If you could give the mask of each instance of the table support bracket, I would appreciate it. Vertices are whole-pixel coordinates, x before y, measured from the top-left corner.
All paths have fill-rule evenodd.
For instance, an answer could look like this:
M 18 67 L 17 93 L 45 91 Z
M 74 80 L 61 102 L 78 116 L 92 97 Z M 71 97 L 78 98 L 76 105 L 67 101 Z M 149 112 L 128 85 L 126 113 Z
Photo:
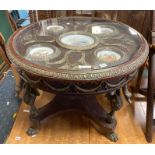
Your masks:
M 68 95 L 58 94 L 54 99 L 44 106 L 38 109 L 36 108 L 34 103 L 36 96 L 40 95 L 39 94 L 38 91 L 29 85 L 27 85 L 25 91 L 24 100 L 30 107 L 30 119 L 31 123 L 30 127 L 27 131 L 27 135 L 31 136 L 35 134 L 39 131 L 40 127 L 40 121 L 44 119 L 49 116 L 54 116 L 58 114 L 62 113 L 66 111 L 75 111 L 80 114 L 86 116 L 90 120 L 92 124 L 96 129 L 98 131 L 112 141 L 116 141 L 119 139 L 114 131 L 115 128 L 117 123 L 115 118 L 114 117 L 114 113 L 115 111 L 120 109 L 122 103 L 120 95 L 120 91 L 118 90 L 115 91 L 114 94 L 109 94 L 109 99 L 111 103 L 111 111 L 110 113 L 105 111 L 105 110 L 98 102 L 95 95 Z

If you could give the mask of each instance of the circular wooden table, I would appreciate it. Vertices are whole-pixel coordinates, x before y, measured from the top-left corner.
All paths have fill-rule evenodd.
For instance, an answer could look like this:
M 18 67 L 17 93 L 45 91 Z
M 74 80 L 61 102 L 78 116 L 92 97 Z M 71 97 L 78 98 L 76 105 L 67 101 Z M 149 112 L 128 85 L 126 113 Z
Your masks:
M 127 84 L 129 80 L 133 79 L 138 69 L 145 61 L 148 55 L 149 48 L 147 43 L 141 34 L 132 28 L 122 23 L 97 18 L 79 17 L 65 17 L 61 18 L 55 18 L 41 21 L 19 30 L 14 33 L 10 38 L 7 45 L 7 54 L 10 60 L 17 68 L 22 79 L 21 85 L 24 85 L 24 100 L 30 107 L 30 116 L 31 126 L 27 131 L 28 135 L 36 134 L 36 132 L 39 127 L 40 121 L 50 115 L 54 115 L 61 112 L 73 110 L 89 118 L 96 129 L 101 133 L 113 141 L 118 140 L 117 136 L 114 132 L 116 125 L 116 120 L 114 116 L 115 111 L 120 109 L 122 105 L 122 102 L 120 94 L 120 88 Z M 56 97 L 48 104 L 38 109 L 35 107 L 34 102 L 37 95 L 39 95 L 37 89 L 39 89 L 56 94 Z M 111 110 L 107 111 L 97 102 L 95 94 L 105 93 L 110 102 Z

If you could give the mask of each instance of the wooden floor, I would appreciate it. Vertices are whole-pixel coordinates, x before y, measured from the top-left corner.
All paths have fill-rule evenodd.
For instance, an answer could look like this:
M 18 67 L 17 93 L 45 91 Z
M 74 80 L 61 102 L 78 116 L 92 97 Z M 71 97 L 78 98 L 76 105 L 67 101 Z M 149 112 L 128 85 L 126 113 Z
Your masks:
M 25 132 L 29 125 L 29 118 L 28 120 L 29 112 L 26 110 L 29 110 L 29 107 L 23 103 L 22 103 L 14 125 L 10 135 L 8 138 L 6 143 L 12 144 L 31 143 L 63 143 L 67 144 L 72 143 L 70 144 L 80 143 L 105 144 L 109 144 L 113 143 L 100 134 L 93 128 L 88 119 L 84 117 L 80 117 L 74 113 L 66 113 L 61 115 L 54 118 L 49 117 L 42 122 L 41 130 L 39 132 L 36 136 L 32 137 L 27 136 Z M 124 144 L 139 143 L 147 143 L 144 135 L 145 123 L 145 110 L 146 102 L 136 102 L 128 105 L 127 101 L 123 98 L 124 104 L 120 111 L 119 110 L 116 114 L 117 121 L 118 123 L 116 128 L 116 132 L 120 138 L 116 143 Z M 44 92 L 36 99 L 36 104 L 38 107 L 44 104 L 48 103 L 49 100 L 55 96 Z M 103 94 L 97 97 L 100 103 L 105 107 L 108 103 Z M 155 143 L 155 129 L 154 132 L 154 136 L 153 143 Z

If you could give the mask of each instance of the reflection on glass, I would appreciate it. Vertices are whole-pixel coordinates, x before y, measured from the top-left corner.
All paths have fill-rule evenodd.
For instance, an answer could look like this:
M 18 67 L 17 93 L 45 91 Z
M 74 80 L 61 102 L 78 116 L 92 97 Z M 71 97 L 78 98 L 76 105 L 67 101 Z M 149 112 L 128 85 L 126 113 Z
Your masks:
M 92 67 L 89 65 L 78 65 L 78 68 L 81 69 L 90 69 Z
M 129 27 L 130 28 L 128 28 L 131 34 L 133 35 L 137 35 L 137 32 L 133 29 Z
M 47 30 L 50 31 L 51 31 L 55 32 L 60 31 L 64 29 L 64 27 L 59 25 L 49 25 L 51 26 L 47 26 Z
M 113 33 L 113 30 L 111 28 L 99 26 L 92 26 L 92 33 L 95 34 L 104 34 Z
M 103 63 L 98 65 L 102 68 L 107 67 L 107 64 L 105 63 Z

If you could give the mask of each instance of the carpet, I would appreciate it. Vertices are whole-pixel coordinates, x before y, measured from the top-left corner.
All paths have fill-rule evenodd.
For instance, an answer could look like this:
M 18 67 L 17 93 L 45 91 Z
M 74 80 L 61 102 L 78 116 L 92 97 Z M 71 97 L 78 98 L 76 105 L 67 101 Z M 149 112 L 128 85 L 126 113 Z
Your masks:
M 16 114 L 20 106 L 21 100 L 17 97 L 15 97 L 15 82 L 14 77 L 11 70 L 9 70 L 6 74 L 4 78 L 0 81 L 0 144 L 5 143 L 6 140 L 13 126 L 15 120 Z

